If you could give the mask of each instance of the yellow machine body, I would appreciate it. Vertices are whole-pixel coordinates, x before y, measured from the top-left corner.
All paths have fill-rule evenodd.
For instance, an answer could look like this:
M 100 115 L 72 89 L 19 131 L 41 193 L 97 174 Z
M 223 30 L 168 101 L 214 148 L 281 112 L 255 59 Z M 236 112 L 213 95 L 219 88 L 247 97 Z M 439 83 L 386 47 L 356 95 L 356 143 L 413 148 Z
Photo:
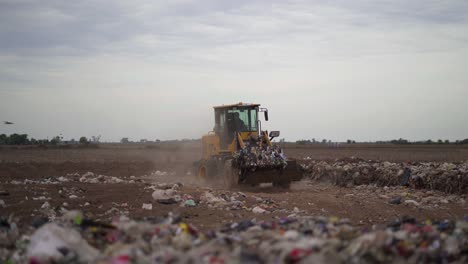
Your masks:
M 221 174 L 219 173 L 227 174 L 231 173 L 231 169 L 226 167 L 225 162 L 232 160 L 233 154 L 241 148 L 245 148 L 245 142 L 256 138 L 256 144 L 272 146 L 268 132 L 261 130 L 261 123 L 258 118 L 259 112 L 265 112 L 265 120 L 268 121 L 268 114 L 266 109 L 260 108 L 260 104 L 249 104 L 239 103 L 235 104 L 218 106 L 214 106 L 215 118 L 215 125 L 214 129 L 202 137 L 202 158 L 198 165 L 197 175 L 202 178 L 207 178 L 207 175 Z M 264 173 L 257 171 L 254 176 L 250 176 L 250 178 L 256 178 L 258 182 L 270 182 L 275 181 L 289 185 L 291 176 L 282 175 L 286 172 L 274 172 L 268 171 Z M 296 165 L 295 161 L 288 161 L 289 171 L 296 170 Z M 226 172 L 227 168 L 230 172 Z
M 237 141 L 242 147 L 243 143 L 253 136 L 257 137 L 259 132 L 239 132 L 237 139 L 233 139 L 226 149 L 222 149 L 220 143 L 220 136 L 212 132 L 202 137 L 202 151 L 203 151 L 202 155 L 203 159 L 208 159 L 214 156 L 222 154 L 232 154 L 238 150 L 238 146 Z M 268 143 L 267 144 L 271 145 L 271 142 L 264 131 L 263 136 Z

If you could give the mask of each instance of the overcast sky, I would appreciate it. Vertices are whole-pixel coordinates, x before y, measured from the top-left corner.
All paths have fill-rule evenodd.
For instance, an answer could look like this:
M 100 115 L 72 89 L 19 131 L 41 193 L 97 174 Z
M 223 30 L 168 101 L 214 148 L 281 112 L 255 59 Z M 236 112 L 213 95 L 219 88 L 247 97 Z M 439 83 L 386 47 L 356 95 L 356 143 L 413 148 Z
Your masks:
M 128 136 L 131 140 L 197 138 L 214 127 L 212 106 L 243 101 L 260 103 L 270 110 L 270 121 L 262 126 L 270 130 L 279 130 L 287 140 L 322 138 L 337 140 L 355 139 L 361 141 L 400 138 L 414 139 L 468 139 L 468 1 L 396 0 L 392 1 L 356 0 L 289 1 L 251 0 L 222 1 L 218 0 L 124 1 L 50 1 L 0 0 L 0 121 L 13 121 L 14 125 L 0 125 L 0 133 L 26 133 L 38 139 L 61 134 L 66 138 L 101 135 L 106 142 Z

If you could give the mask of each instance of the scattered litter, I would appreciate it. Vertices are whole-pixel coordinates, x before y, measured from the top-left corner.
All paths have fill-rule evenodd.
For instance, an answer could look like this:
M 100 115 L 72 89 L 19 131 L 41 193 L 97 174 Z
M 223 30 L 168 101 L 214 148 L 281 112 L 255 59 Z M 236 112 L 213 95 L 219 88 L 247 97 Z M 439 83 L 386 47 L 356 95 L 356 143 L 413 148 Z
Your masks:
M 49 223 L 38 229 L 31 237 L 30 243 L 27 248 L 27 258 L 30 260 L 29 263 L 54 263 L 60 261 L 73 261 L 90 262 L 97 259 L 99 252 L 98 250 L 92 247 L 84 240 L 78 232 L 70 228 L 64 228 L 54 223 Z
M 420 206 L 420 204 L 414 200 L 406 200 L 405 199 L 404 204 L 416 206 L 416 207 Z
M 391 204 L 395 204 L 396 205 L 401 204 L 401 197 L 397 197 L 392 199 L 388 202 Z
M 49 200 L 51 199 L 44 196 L 39 196 L 41 197 L 34 197 L 31 199 L 36 200 Z
M 41 207 L 41 209 L 46 209 L 50 208 L 50 206 L 49 201 L 48 203 L 47 201 L 43 203 Z
M 92 172 L 87 172 L 83 174 L 75 173 L 70 173 L 62 176 L 51 178 L 47 178 L 39 180 L 32 180 L 26 179 L 23 181 L 13 180 L 9 183 L 17 185 L 25 184 L 23 185 L 32 184 L 43 184 L 47 185 L 59 184 L 69 182 L 77 182 L 93 184 L 103 183 L 107 184 L 122 183 L 132 183 L 143 182 L 142 180 L 133 178 L 127 179 L 123 179 L 118 177 L 112 176 L 102 175 L 96 174 Z
M 143 203 L 142 208 L 142 209 L 147 210 L 152 210 L 152 204 L 150 203 Z
M 205 192 L 201 195 L 200 200 L 208 204 L 212 204 L 210 205 L 217 204 L 226 204 L 226 200 L 220 197 L 217 197 L 210 192 Z
M 160 171 L 158 170 L 152 173 L 151 174 L 151 175 L 156 176 L 164 176 L 168 175 L 168 173 L 164 171 Z
M 191 207 L 195 207 L 196 205 L 195 201 L 192 199 L 188 199 L 190 200 L 186 200 L 184 203 L 184 206 Z
M 166 199 L 157 199 L 157 202 L 161 204 L 165 204 L 167 205 L 171 204 L 175 204 L 177 203 L 176 199 L 172 198 L 168 198 Z
M 253 208 L 252 211 L 254 213 L 258 214 L 262 214 L 267 212 L 266 210 L 260 207 L 257 206 Z
M 165 204 L 174 204 L 181 200 L 180 195 L 178 195 L 176 190 L 170 189 L 163 190 L 159 189 L 156 189 L 152 194 L 152 198 L 158 202 L 158 203 Z
M 148 221 L 136 221 L 123 217 L 116 218 L 111 224 L 84 218 L 77 212 L 71 212 L 51 223 L 40 221 L 35 230 L 27 229 L 20 240 L 16 226 L 11 219 L 1 219 L 0 224 L 0 261 L 14 263 L 184 263 L 372 263 L 466 263 L 468 259 L 467 243 L 468 221 L 427 221 L 419 223 L 412 217 L 402 217 L 386 225 L 364 230 L 350 224 L 349 220 L 332 217 L 282 217 L 271 221 L 245 220 L 229 223 L 219 230 L 204 233 L 189 223 L 184 222 L 176 215 L 170 213 L 167 217 Z
M 67 182 L 71 181 L 67 178 L 63 176 L 61 176 L 56 179 L 60 182 Z

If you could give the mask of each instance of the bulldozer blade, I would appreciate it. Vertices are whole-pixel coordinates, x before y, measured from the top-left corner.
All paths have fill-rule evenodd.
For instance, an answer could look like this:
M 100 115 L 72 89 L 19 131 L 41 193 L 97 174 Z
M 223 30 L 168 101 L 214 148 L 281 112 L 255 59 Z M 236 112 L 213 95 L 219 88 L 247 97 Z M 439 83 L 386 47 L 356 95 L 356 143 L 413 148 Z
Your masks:
M 282 169 L 272 169 L 258 168 L 254 170 L 250 170 L 248 169 L 244 171 L 239 180 L 239 183 L 243 184 L 247 184 L 256 185 L 262 183 L 273 183 L 273 185 L 282 186 L 287 187 L 293 181 L 299 181 L 302 177 L 302 173 L 295 160 L 289 160 L 286 168 Z

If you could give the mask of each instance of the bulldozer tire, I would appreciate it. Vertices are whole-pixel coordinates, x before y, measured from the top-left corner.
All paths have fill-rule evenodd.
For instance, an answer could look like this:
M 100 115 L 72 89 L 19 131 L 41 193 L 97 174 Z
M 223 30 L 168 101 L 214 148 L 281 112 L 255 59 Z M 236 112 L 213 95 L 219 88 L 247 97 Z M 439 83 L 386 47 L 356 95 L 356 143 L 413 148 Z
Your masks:
M 273 182 L 273 186 L 282 188 L 287 189 L 291 188 L 290 187 L 290 182 L 288 181 L 282 181 L 280 182 Z
M 223 179 L 224 186 L 229 189 L 234 187 L 238 185 L 238 180 L 239 178 L 238 173 L 238 169 L 234 166 L 233 161 L 232 159 L 229 159 L 224 162 Z
M 201 180 L 205 181 L 207 177 L 207 169 L 205 165 L 200 165 L 198 168 L 197 176 L 199 180 Z

